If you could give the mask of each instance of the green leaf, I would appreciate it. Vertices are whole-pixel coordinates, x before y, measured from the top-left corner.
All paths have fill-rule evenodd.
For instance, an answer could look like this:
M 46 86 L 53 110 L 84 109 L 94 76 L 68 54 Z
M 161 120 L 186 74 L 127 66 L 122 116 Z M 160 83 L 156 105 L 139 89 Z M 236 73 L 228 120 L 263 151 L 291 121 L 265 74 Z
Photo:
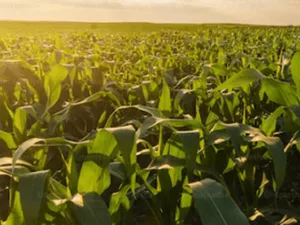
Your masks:
M 204 225 L 230 225 L 234 224 L 245 225 L 249 225 L 248 219 L 229 195 L 223 186 L 215 181 L 210 179 L 205 179 L 201 181 L 189 184 L 187 185 L 193 190 L 193 197 L 195 201 L 195 205 L 201 217 L 202 223 Z
M 179 137 L 183 145 L 183 149 L 185 153 L 186 165 L 188 170 L 192 175 L 196 162 L 197 152 L 198 152 L 200 145 L 199 147 L 200 139 L 199 130 L 195 130 L 191 131 L 181 131 L 177 132 L 177 134 Z
M 135 185 L 136 175 L 135 171 L 136 157 L 136 132 L 134 128 L 130 125 L 128 126 L 113 128 L 108 128 L 107 130 L 113 134 L 118 144 L 118 147 L 120 150 L 125 163 L 125 167 L 126 167 L 130 177 L 132 190 L 133 192 L 135 189 Z
M 130 125 L 128 126 L 113 128 L 108 128 L 107 130 L 112 133 L 117 141 L 118 145 L 120 149 L 126 165 L 130 166 L 136 163 L 136 144 L 135 129 Z
M 282 142 L 281 141 L 278 137 L 268 137 L 261 135 L 257 135 L 257 136 L 245 138 L 249 141 L 254 142 L 262 141 L 268 148 L 271 154 L 272 160 L 273 158 L 275 172 L 276 186 L 276 191 L 278 192 L 284 180 L 286 172 L 287 161 L 287 157 L 284 151 L 284 147 Z
M 53 178 L 51 177 L 50 176 L 49 183 L 49 187 L 48 189 L 51 194 L 50 196 L 49 194 L 49 199 L 53 200 L 58 198 L 63 199 L 67 197 L 67 188 L 59 182 Z
M 9 157 L 1 157 L 0 160 L 0 167 L 6 166 L 8 165 L 12 165 L 13 159 Z M 20 165 L 25 167 L 29 167 L 29 168 L 33 166 L 29 163 L 25 161 L 19 160 L 17 160 L 16 163 L 16 165 Z
M 217 63 L 215 64 L 209 65 L 209 66 L 213 71 L 215 75 L 220 76 L 227 76 L 229 72 L 225 66 L 219 63 L 218 65 Z
M 21 92 L 22 88 L 20 83 L 18 82 L 15 86 L 14 91 L 14 95 L 18 102 L 19 101 L 20 101 Z
M 31 147 L 40 142 L 42 142 L 45 140 L 43 139 L 38 138 L 34 138 L 29 140 L 28 140 L 21 144 L 13 155 L 13 165 L 12 163 L 13 170 L 14 172 L 14 168 L 16 164 L 17 160 L 19 160 L 22 155 Z
M 186 186 L 184 186 L 183 191 L 181 195 L 180 204 L 180 210 L 179 212 L 178 219 L 180 222 L 180 224 L 183 224 L 186 217 L 191 207 L 193 202 L 192 201 L 192 194 L 190 188 L 186 188 Z
M 26 132 L 27 120 L 27 115 L 26 111 L 21 108 L 23 107 L 20 107 L 16 109 L 14 116 L 13 124 L 13 128 L 15 136 L 19 142 L 22 142 L 24 138 Z
M 76 161 L 76 157 L 74 153 L 75 152 L 70 152 L 68 158 L 66 165 L 67 173 L 66 179 L 67 185 L 69 191 L 69 195 L 74 195 L 77 191 L 78 182 L 79 178 L 79 172 L 77 168 Z
M 20 192 L 17 190 L 15 190 L 11 185 L 10 189 L 11 195 L 9 196 L 13 196 L 13 198 L 11 206 L 10 205 L 11 209 L 9 215 L 6 221 L 2 223 L 4 224 L 2 225 L 17 225 L 15 224 L 21 225 L 25 225 L 24 217 L 21 204 L 20 196 Z
M 45 91 L 48 98 L 47 105 L 45 111 L 46 114 L 48 110 L 55 105 L 55 104 L 59 99 L 61 91 L 61 84 L 66 78 L 68 74 L 68 71 L 64 66 L 60 65 L 56 65 L 54 66 L 53 66 L 50 72 L 50 73 L 45 76 L 44 85 Z
M 28 168 L 28 167 L 21 165 L 16 165 L 14 168 L 14 175 L 19 176 L 17 175 L 29 173 L 31 171 Z M 1 166 L 0 169 L 0 173 L 1 173 L 7 176 L 12 177 L 13 177 L 12 168 L 11 164 L 6 166 Z
M 158 109 L 163 112 L 165 112 L 170 113 L 172 110 L 171 101 L 171 97 L 170 90 L 168 86 L 168 85 L 164 79 L 163 80 L 163 85 L 162 92 L 160 97 Z
M 174 132 L 170 138 L 168 140 L 164 147 L 162 154 L 164 156 L 172 157 L 170 162 L 172 163 L 181 160 L 185 163 L 186 159 L 183 145 L 180 139 L 180 136 L 175 133 L 177 132 Z M 169 183 L 173 186 L 164 187 L 162 186 L 163 189 L 174 187 L 182 178 L 182 166 L 181 168 L 177 166 L 175 167 L 169 168 L 172 169 L 166 172 L 169 174 L 164 173 L 163 177 L 162 176 L 163 173 L 160 173 L 160 180 L 164 180 L 165 178 L 164 176 L 168 175 L 168 179 L 170 178 L 171 183 Z M 166 165 L 162 165 L 162 168 L 166 167 L 167 169 L 169 165 L 166 161 Z M 163 183 L 165 182 L 160 182 Z
M 73 106 L 77 106 L 91 102 L 98 100 L 100 98 L 108 97 L 112 100 L 119 106 L 121 105 L 120 100 L 114 94 L 109 92 L 99 91 L 82 100 L 78 102 L 71 102 L 70 105 Z
M 4 131 L 0 130 L 0 140 L 3 140 L 6 144 L 9 149 L 15 149 L 17 147 L 12 135 L 11 134 Z
M 38 115 L 36 111 L 33 106 L 30 105 L 26 106 L 19 107 L 27 113 L 27 115 L 29 115 L 36 120 L 38 120 Z
M 99 194 L 101 194 L 109 187 L 111 182 L 109 172 L 107 168 L 103 168 L 93 161 L 85 161 L 80 172 L 78 183 L 78 192 L 83 193 L 91 192 L 95 192 Z
M 45 147 L 49 145 L 56 146 L 61 146 L 72 147 L 72 145 L 77 145 L 77 147 L 79 147 L 83 145 L 86 145 L 90 143 L 90 141 L 86 141 L 78 142 L 70 141 L 60 137 L 56 138 L 50 138 L 46 139 L 38 138 L 33 138 L 26 141 L 20 145 L 19 145 L 18 149 L 14 152 L 13 157 L 13 163 L 12 165 L 14 169 L 16 163 L 27 150 L 32 147 L 35 147 L 38 143 Z
M 88 151 L 88 155 L 83 164 L 80 173 L 78 183 L 78 192 L 81 193 L 96 192 L 94 193 L 102 194 L 110 185 L 110 179 L 108 170 L 108 166 L 110 162 L 114 157 L 116 153 L 115 154 L 114 150 L 117 145 L 117 142 L 112 134 L 105 129 L 101 129 L 97 134 L 94 140 L 92 148 Z
M 151 162 L 147 168 L 147 170 L 168 170 L 173 169 L 177 167 L 184 167 L 185 165 L 185 160 L 171 155 L 164 155 L 157 157 Z
M 140 138 L 144 136 L 148 130 L 154 127 L 159 124 L 161 124 L 168 127 L 173 130 L 176 128 L 188 127 L 194 129 L 201 129 L 205 130 L 205 128 L 201 121 L 202 120 L 192 119 L 173 119 L 154 117 L 148 117 L 144 122 L 137 132 L 137 137 Z
M 299 105 L 299 101 L 296 92 L 295 88 L 290 85 L 289 83 L 285 82 L 278 81 L 272 78 L 266 78 L 262 80 L 262 88 L 267 95 L 270 100 L 280 105 L 288 106 L 292 106 Z
M 296 86 L 298 93 L 300 92 L 300 51 L 299 51 L 295 53 L 292 59 L 291 64 L 291 69 L 292 77 Z
M 112 223 L 111 218 L 106 205 L 100 195 L 93 193 L 88 193 L 82 196 L 81 195 L 82 201 L 77 202 L 73 201 L 71 202 L 73 211 L 80 225 L 111 225 Z
M 110 197 L 109 211 L 111 215 L 112 215 L 118 212 L 120 206 L 123 200 L 123 199 L 128 198 L 127 195 L 127 194 L 130 189 L 130 185 L 125 185 L 117 192 L 112 194 L 111 199 Z
M 126 180 L 127 176 L 127 172 L 124 166 L 121 162 L 111 162 L 108 167 L 109 173 L 115 177 L 123 181 L 124 180 Z
M 36 225 L 40 224 L 39 220 L 43 214 L 41 214 L 43 204 L 45 204 L 46 198 L 46 188 L 49 171 L 39 171 L 36 172 L 25 174 L 19 176 L 19 187 L 21 203 L 23 212 L 24 212 L 24 216 L 26 224 Z
M 200 171 L 204 173 L 210 174 L 211 175 L 215 177 L 213 178 L 215 178 L 225 186 L 225 183 L 223 183 L 223 178 L 221 174 L 217 171 L 216 170 L 214 165 L 198 164 L 196 164 L 195 170 Z
M 152 116 L 159 117 L 163 117 L 162 113 L 158 110 L 158 109 L 146 106 L 140 105 L 135 105 L 131 106 L 122 106 L 117 108 L 109 117 L 106 123 L 105 127 L 107 128 L 111 126 L 112 124 L 113 119 L 116 115 L 115 114 L 121 110 L 132 109 L 134 109 L 133 108 L 146 113 L 150 114 Z
M 278 117 L 282 115 L 285 111 L 285 109 L 282 105 L 281 107 L 278 107 L 267 119 L 262 122 L 261 129 L 267 136 L 271 136 L 274 132 L 276 128 L 277 120 Z
M 206 146 L 213 144 L 217 144 L 222 142 L 228 140 L 229 136 L 234 144 L 239 147 L 241 143 L 241 138 L 240 140 L 242 134 L 248 134 L 248 136 L 243 136 L 243 140 L 249 142 L 263 142 L 267 147 L 271 154 L 272 159 L 274 163 L 275 174 L 276 184 L 276 191 L 279 190 L 284 180 L 286 171 L 287 158 L 285 153 L 283 144 L 279 138 L 275 137 L 266 137 L 260 130 L 250 126 L 242 124 L 232 124 L 218 123 L 215 128 L 216 130 L 212 132 L 209 137 L 209 141 Z
M 248 85 L 253 82 L 257 80 L 259 80 L 265 78 L 265 77 L 262 73 L 255 69 L 248 69 L 246 70 L 234 75 L 228 79 L 223 83 L 216 88 L 215 90 L 217 91 L 225 89 L 230 89 L 240 87 L 244 87 L 242 86 Z
M 181 105 L 180 104 L 185 95 L 186 95 L 193 92 L 193 90 L 185 89 L 180 89 L 179 91 L 178 89 L 176 96 L 174 100 L 174 109 L 178 111 L 180 114 L 184 111 L 181 109 Z

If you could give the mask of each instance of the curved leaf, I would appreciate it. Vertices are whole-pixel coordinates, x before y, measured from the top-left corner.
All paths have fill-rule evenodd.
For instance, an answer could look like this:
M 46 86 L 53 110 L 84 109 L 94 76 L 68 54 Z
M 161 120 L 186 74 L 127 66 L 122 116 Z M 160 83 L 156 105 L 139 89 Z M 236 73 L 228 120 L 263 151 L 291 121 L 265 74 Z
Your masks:
M 264 133 L 268 136 L 272 135 L 276 128 L 277 118 L 281 116 L 284 113 L 285 109 L 282 105 L 281 107 L 278 107 L 267 119 L 262 122 L 261 129 Z
M 248 69 L 232 76 L 223 83 L 216 88 L 215 90 L 217 91 L 225 89 L 230 89 L 244 86 L 249 84 L 257 80 L 259 80 L 265 78 L 265 77 L 262 73 L 255 69 Z
M 211 179 L 205 179 L 201 181 L 189 184 L 187 185 L 193 190 L 193 197 L 195 201 L 195 205 L 201 217 L 203 225 L 231 225 L 235 224 L 244 225 L 249 225 L 249 222 L 247 218 L 234 201 L 228 194 L 222 185 Z

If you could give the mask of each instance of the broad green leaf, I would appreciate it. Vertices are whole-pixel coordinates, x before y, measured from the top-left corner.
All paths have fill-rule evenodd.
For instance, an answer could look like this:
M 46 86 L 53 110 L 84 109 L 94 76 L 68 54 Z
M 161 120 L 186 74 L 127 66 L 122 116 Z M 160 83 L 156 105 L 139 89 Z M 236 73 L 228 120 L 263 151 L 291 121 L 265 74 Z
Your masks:
M 199 145 L 200 143 L 200 137 L 199 132 L 198 130 L 195 130 L 191 131 L 181 131 L 177 132 L 177 134 L 179 137 L 183 145 L 183 149 L 185 153 L 186 164 L 187 168 L 190 173 L 193 173 L 194 168 L 196 164 L 196 161 L 197 153 L 200 147 Z
M 240 125 L 238 123 L 234 123 L 232 124 L 223 124 L 225 127 L 227 131 L 230 135 L 231 136 L 231 140 L 236 150 L 236 153 L 239 157 L 241 154 L 241 150 L 242 138 L 240 136 L 241 132 Z
M 86 193 L 93 192 L 101 194 L 110 186 L 110 179 L 108 170 L 108 166 L 110 162 L 114 157 L 116 153 L 115 154 L 114 150 L 117 145 L 117 142 L 112 134 L 106 130 L 103 129 L 98 132 L 94 141 L 92 147 L 88 152 L 89 155 L 86 158 L 82 166 L 79 177 L 78 184 L 78 193 Z
M 8 148 L 13 149 L 17 147 L 12 135 L 11 134 L 4 131 L 0 130 L 0 139 L 4 141 L 6 144 Z
M 135 130 L 132 126 L 128 126 L 113 128 L 108 128 L 107 130 L 113 134 L 118 144 L 118 146 L 121 152 L 124 159 L 125 163 L 127 166 L 131 166 L 136 163 L 136 134 Z
M 262 133 L 257 129 L 246 125 L 235 123 L 229 124 L 221 123 L 223 122 L 218 122 L 213 129 L 213 130 L 209 136 L 208 135 L 206 146 L 209 146 L 213 144 L 219 144 L 230 139 L 232 142 L 237 152 L 235 153 L 239 156 L 241 153 L 241 149 L 240 147 L 242 143 L 241 133 L 245 133 L 253 135 L 259 135 Z
M 195 205 L 201 217 L 202 223 L 204 225 L 230 225 L 234 224 L 245 225 L 249 225 L 248 219 L 229 195 L 223 186 L 215 181 L 210 179 L 205 179 L 201 181 L 189 184 L 187 185 L 193 190 L 193 196 L 195 203 Z
M 97 134 L 95 139 L 93 140 L 93 144 L 91 149 L 89 150 L 88 151 L 89 154 L 102 154 L 109 157 L 114 157 L 114 150 L 117 144 L 117 142 L 114 136 L 108 131 L 104 129 L 100 129 Z
M 287 106 L 292 106 L 299 105 L 299 100 L 296 94 L 296 92 L 295 88 L 288 83 L 279 81 L 272 78 L 266 78 L 262 80 L 262 87 L 269 99 L 274 102 L 280 105 Z
M 298 93 L 300 92 L 300 51 L 299 51 L 295 53 L 292 59 L 291 64 L 291 71 L 294 83 L 295 83 Z
M 46 114 L 48 110 L 54 106 L 59 99 L 61 91 L 61 84 L 66 78 L 68 74 L 68 71 L 64 66 L 60 65 L 56 65 L 52 67 L 50 73 L 46 74 L 44 82 L 44 87 L 46 94 L 48 98 L 47 105 L 45 111 Z
M 126 167 L 130 177 L 132 191 L 136 190 L 135 189 L 136 171 L 135 173 L 136 157 L 136 153 L 137 149 L 136 144 L 136 132 L 134 128 L 130 125 L 128 126 L 113 128 L 108 128 L 107 130 L 113 134 L 118 144 L 118 148 L 120 149 L 122 156 L 124 160 L 125 166 Z
M 185 158 L 185 154 L 184 150 L 185 150 L 179 136 L 174 132 L 173 134 L 168 140 L 163 149 L 162 156 L 166 156 L 171 157 L 170 159 L 174 162 L 181 159 L 181 160 L 186 161 Z M 182 167 L 181 167 L 175 166 L 177 167 L 173 167 L 167 171 L 172 185 L 171 187 L 162 187 L 163 189 L 167 189 L 175 186 L 182 178 Z M 165 178 L 160 176 L 160 180 Z M 168 167 L 168 163 L 166 163 L 166 166 Z M 165 167 L 163 164 L 162 167 Z M 167 175 L 166 172 L 165 175 Z M 162 174 L 161 172 L 160 175 Z
M 20 193 L 20 197 L 21 201 L 22 209 L 24 213 L 25 223 L 28 224 L 36 225 L 40 224 L 40 220 L 43 215 L 42 210 L 43 205 L 46 203 L 47 183 L 48 176 L 50 171 L 40 171 L 36 172 L 25 174 L 19 176 L 19 186 L 18 186 Z
M 163 81 L 163 85 L 162 92 L 160 97 L 158 109 L 163 112 L 165 112 L 170 113 L 172 111 L 171 98 L 170 90 L 168 86 L 168 85 L 164 79 Z
M 109 187 L 111 182 L 109 173 L 107 167 L 101 168 L 96 162 L 92 161 L 85 161 L 80 171 L 80 173 L 78 183 L 78 192 L 81 193 L 95 192 L 96 193 L 101 194 Z
M 241 140 L 233 140 L 241 137 L 242 134 L 248 134 L 248 136 L 243 136 L 243 140 L 249 142 L 263 142 L 269 150 L 274 164 L 276 183 L 276 191 L 279 190 L 284 180 L 286 171 L 287 158 L 285 153 L 283 144 L 279 138 L 275 137 L 266 137 L 260 130 L 247 125 L 239 124 L 232 124 L 218 123 L 212 136 L 210 135 L 211 140 L 206 144 L 208 145 L 220 143 L 224 141 L 228 140 L 229 137 L 238 146 L 241 144 Z M 225 133 L 224 127 L 227 131 Z M 234 127 L 234 133 L 232 130 Z
M 22 142 L 24 138 L 27 127 L 27 115 L 26 111 L 22 109 L 22 107 L 18 108 L 17 108 L 14 115 L 13 128 L 15 136 L 18 140 L 20 142 Z
M 276 191 L 278 192 L 282 185 L 285 177 L 287 164 L 287 157 L 284 151 L 284 147 L 282 142 L 281 141 L 278 137 L 267 137 L 262 135 L 258 135 L 253 137 L 249 137 L 245 138 L 249 141 L 254 142 L 262 141 L 261 142 L 265 143 L 265 144 L 269 150 L 274 164 L 275 173 L 276 185 Z
M 181 168 L 184 161 L 190 175 L 192 174 L 196 164 L 196 160 L 197 152 L 199 149 L 199 143 L 200 141 L 198 129 L 193 131 L 180 131 L 176 132 L 170 137 L 165 146 L 163 150 L 163 156 L 155 158 L 153 162 L 149 165 L 148 169 L 173 169 L 168 172 L 172 182 L 173 187 L 181 178 Z
M 110 215 L 107 207 L 101 196 L 95 193 L 86 193 L 88 194 L 82 195 L 82 202 L 75 203 L 77 202 L 72 201 L 72 208 L 75 215 L 80 225 L 110 225 L 112 224 L 111 217 Z
M 190 189 L 188 188 L 184 188 L 187 186 L 184 186 L 181 196 L 180 203 L 180 209 L 178 217 L 177 221 L 178 219 L 181 225 L 182 224 L 188 213 L 191 207 L 193 202 L 192 201 L 192 194 Z M 186 179 L 184 183 L 184 185 L 186 185 L 188 184 L 187 179 Z
M 215 90 L 217 91 L 225 89 L 230 89 L 240 87 L 244 87 L 242 86 L 248 85 L 257 80 L 259 80 L 265 78 L 265 77 L 262 73 L 255 69 L 248 69 L 246 70 L 241 72 L 237 74 L 232 76 L 223 83 L 216 88 Z

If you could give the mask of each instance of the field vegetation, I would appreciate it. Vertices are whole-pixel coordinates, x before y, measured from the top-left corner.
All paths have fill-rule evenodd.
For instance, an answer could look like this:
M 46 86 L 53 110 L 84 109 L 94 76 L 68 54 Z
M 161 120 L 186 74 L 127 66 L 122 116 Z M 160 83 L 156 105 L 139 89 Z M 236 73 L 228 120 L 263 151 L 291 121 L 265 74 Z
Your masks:
M 240 225 L 297 224 L 300 219 L 300 67 L 300 28 L 235 25 L 190 25 L 133 23 L 128 24 L 1 22 L 0 35 L 0 225 L 126 225 Z

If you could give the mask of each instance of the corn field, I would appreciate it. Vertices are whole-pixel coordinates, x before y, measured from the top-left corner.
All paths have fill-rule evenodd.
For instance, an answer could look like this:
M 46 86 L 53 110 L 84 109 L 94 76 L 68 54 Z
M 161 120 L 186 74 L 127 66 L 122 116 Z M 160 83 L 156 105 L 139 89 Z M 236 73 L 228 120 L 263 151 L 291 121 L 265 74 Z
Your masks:
M 9 33 L 0 35 L 0 225 L 228 225 L 277 225 L 299 224 L 300 218 L 300 29 L 296 27 L 196 26 L 184 31 L 178 27 L 159 28 L 155 31 L 143 31 L 142 26 L 138 32 L 102 32 L 96 28 L 83 31 Z

